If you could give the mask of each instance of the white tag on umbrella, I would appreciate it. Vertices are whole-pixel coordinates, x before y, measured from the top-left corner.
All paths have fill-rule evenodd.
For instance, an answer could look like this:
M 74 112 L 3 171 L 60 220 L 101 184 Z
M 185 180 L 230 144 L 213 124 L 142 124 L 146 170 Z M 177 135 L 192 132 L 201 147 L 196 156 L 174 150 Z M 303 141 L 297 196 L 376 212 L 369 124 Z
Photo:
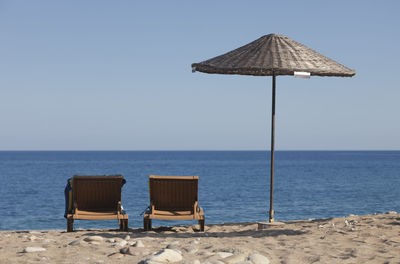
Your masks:
M 294 73 L 294 77 L 299 78 L 310 78 L 310 73 L 308 72 L 297 72 L 295 71 Z

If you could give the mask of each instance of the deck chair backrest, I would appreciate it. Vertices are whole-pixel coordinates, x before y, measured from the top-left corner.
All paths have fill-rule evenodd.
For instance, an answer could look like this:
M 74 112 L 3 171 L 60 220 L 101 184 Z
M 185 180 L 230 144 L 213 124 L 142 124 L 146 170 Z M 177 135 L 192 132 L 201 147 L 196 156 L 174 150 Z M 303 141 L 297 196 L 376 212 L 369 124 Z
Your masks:
M 125 180 L 122 175 L 108 176 L 82 176 L 74 175 L 73 180 L 73 200 L 79 210 L 92 211 L 117 211 L 118 207 L 118 202 L 121 201 L 121 190 Z
M 162 176 L 150 175 L 149 182 L 150 200 L 150 204 L 154 205 L 156 210 L 179 211 L 193 211 L 195 201 L 198 201 L 198 176 Z

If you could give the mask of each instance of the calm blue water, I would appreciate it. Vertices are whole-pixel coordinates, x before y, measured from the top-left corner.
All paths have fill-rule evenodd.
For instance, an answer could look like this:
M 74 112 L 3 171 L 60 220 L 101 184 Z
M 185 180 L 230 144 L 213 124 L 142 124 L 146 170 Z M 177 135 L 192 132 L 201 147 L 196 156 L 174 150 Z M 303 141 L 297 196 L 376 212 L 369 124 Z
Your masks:
M 122 174 L 128 182 L 123 188 L 122 202 L 130 217 L 130 227 L 142 227 L 142 219 L 139 214 L 148 206 L 148 178 L 149 174 L 168 175 L 196 175 L 200 176 L 199 191 L 199 200 L 206 213 L 206 223 L 238 222 L 266 220 L 269 203 L 269 153 L 261 151 L 143 151 L 73 152 L 10 152 L 2 151 L 0 155 L 0 230 L 51 229 L 64 229 L 66 225 L 64 215 L 64 189 L 67 179 L 74 174 Z M 352 214 L 368 214 L 392 210 L 400 211 L 400 151 L 277 151 L 276 156 L 275 207 L 277 220 L 336 217 Z M 75 221 L 75 228 L 117 228 L 116 221 L 82 221 Z M 175 224 L 173 222 L 154 221 L 154 226 Z

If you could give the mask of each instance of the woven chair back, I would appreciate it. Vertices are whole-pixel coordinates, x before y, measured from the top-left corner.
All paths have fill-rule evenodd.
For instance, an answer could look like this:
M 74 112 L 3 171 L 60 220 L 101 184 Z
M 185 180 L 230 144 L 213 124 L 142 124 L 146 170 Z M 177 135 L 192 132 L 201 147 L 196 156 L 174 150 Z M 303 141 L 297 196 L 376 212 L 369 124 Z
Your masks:
M 198 176 L 159 176 L 151 175 L 149 179 L 150 203 L 154 205 L 156 210 L 173 211 L 192 211 L 193 213 L 194 204 L 198 199 Z
M 121 201 L 121 191 L 124 181 L 123 177 L 121 175 L 111 176 L 81 176 L 75 175 L 73 178 L 73 198 L 74 202 L 79 210 L 88 211 L 118 211 L 118 202 Z

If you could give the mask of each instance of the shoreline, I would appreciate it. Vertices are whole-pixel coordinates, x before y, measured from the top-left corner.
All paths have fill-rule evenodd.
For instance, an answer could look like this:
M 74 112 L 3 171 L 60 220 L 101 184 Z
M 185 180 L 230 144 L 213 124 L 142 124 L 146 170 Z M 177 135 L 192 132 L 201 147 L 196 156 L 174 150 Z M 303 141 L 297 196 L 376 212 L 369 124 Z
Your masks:
M 204 263 L 315 263 L 400 263 L 400 214 L 392 211 L 384 214 L 362 215 L 351 215 L 344 217 L 285 221 L 283 225 L 271 227 L 264 230 L 257 230 L 257 223 L 231 223 L 206 225 L 205 232 L 197 232 L 198 225 L 186 225 L 158 227 L 146 233 L 142 229 L 134 228 L 124 233 L 113 229 L 102 230 L 88 229 L 68 233 L 64 230 L 0 230 L 0 263 L 160 263 L 174 262 L 195 264 Z

